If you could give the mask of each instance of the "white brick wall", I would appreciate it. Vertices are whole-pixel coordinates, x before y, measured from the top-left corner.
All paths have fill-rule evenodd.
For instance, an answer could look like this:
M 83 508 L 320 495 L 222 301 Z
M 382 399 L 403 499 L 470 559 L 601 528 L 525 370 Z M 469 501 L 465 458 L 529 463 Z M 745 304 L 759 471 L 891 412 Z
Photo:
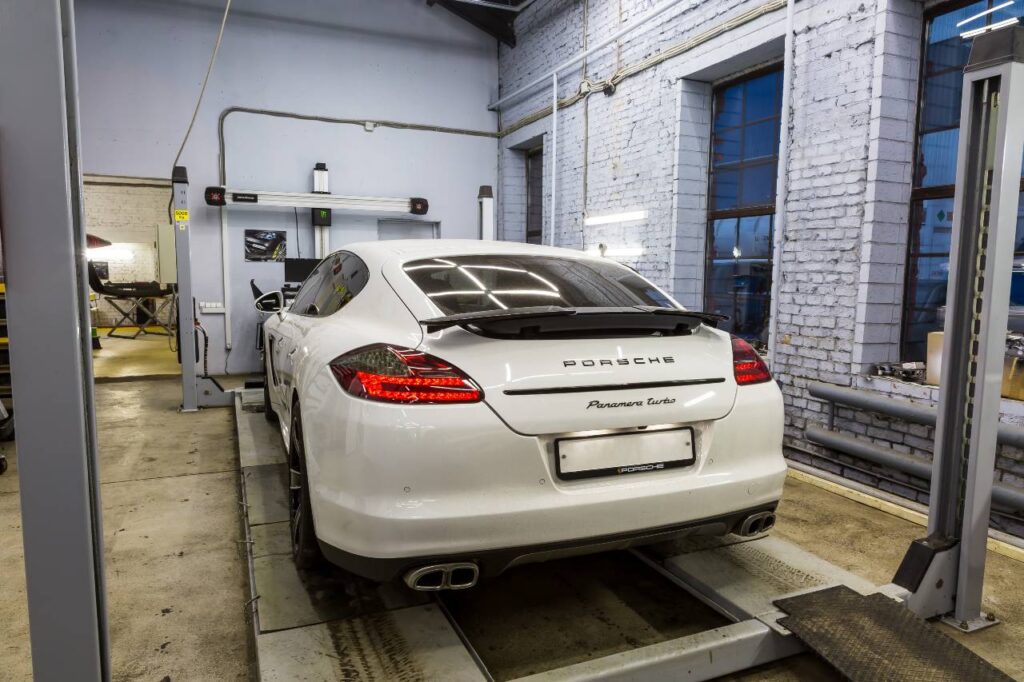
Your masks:
M 801 438 L 807 421 L 824 421 L 824 405 L 806 395 L 807 381 L 855 385 L 872 363 L 897 359 L 905 264 L 923 10 L 920 0 L 798 0 L 795 13 L 794 60 L 785 237 L 779 276 L 778 350 L 774 371 L 787 399 L 787 445 L 818 453 Z M 578 248 L 597 244 L 643 246 L 643 255 L 630 265 L 673 291 L 683 304 L 702 308 L 706 231 L 711 85 L 763 63 L 782 60 L 785 10 L 780 8 L 622 81 L 610 96 L 597 92 L 558 113 L 559 176 L 556 244 Z M 588 43 L 592 44 L 652 8 L 658 0 L 538 0 L 517 19 L 517 48 L 500 48 L 499 76 L 502 95 L 545 73 Z M 692 0 L 589 59 L 587 64 L 560 75 L 560 98 L 579 93 L 584 76 L 594 83 L 764 4 L 766 0 Z M 904 451 L 927 455 L 931 434 L 926 429 L 841 410 L 838 425 Z M 549 146 L 550 116 L 503 138 L 500 198 L 509 208 L 521 204 L 521 190 L 506 173 L 509 149 L 526 136 L 544 135 Z M 915 497 L 908 479 L 892 472 L 867 472 L 819 460 L 843 474 Z M 549 85 L 502 110 L 503 127 L 550 105 Z M 582 216 L 632 209 L 645 208 L 650 217 L 642 223 L 583 228 Z M 1018 453 L 1002 453 L 998 475 L 1010 485 L 1024 484 L 1024 465 Z M 587 187 L 583 187 L 583 145 L 587 145 Z M 546 170 L 546 208 L 550 199 L 550 176 Z M 510 228 L 504 238 L 518 238 Z
M 159 279 L 156 244 L 158 226 L 167 222 L 167 208 L 170 195 L 170 187 L 139 186 L 142 181 L 122 180 L 115 181 L 97 176 L 86 176 L 84 188 L 86 232 L 114 243 L 115 247 L 95 252 L 95 260 L 109 262 L 110 281 L 155 281 Z M 101 300 L 93 319 L 98 326 L 112 325 L 120 316 L 106 301 Z

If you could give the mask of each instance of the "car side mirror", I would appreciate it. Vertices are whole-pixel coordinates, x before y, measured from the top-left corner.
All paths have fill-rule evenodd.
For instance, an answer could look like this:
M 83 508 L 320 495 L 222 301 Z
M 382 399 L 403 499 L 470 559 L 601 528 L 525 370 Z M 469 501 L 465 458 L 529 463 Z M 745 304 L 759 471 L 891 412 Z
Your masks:
M 257 311 L 263 313 L 273 313 L 278 312 L 284 309 L 284 299 L 283 294 L 279 291 L 272 291 L 261 295 L 254 301 L 254 306 Z

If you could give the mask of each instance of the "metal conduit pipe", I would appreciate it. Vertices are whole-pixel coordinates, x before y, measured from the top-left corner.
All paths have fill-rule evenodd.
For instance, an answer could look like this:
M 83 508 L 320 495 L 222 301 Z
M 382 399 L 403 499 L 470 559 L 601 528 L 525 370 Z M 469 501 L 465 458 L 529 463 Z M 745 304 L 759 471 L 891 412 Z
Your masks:
M 909 422 L 931 426 L 935 425 L 937 417 L 937 408 L 895 399 L 868 391 L 817 382 L 807 384 L 808 395 L 820 399 L 902 419 Z M 1024 449 L 1024 428 L 1004 423 L 999 423 L 997 441 L 1002 444 Z
M 883 447 L 859 438 L 842 434 L 815 426 L 810 426 L 805 429 L 804 434 L 808 441 L 882 466 L 889 467 L 926 481 L 930 481 L 932 470 L 930 463 Z M 1016 511 L 1024 510 L 1024 490 L 996 483 L 993 487 L 992 498 L 994 504 Z

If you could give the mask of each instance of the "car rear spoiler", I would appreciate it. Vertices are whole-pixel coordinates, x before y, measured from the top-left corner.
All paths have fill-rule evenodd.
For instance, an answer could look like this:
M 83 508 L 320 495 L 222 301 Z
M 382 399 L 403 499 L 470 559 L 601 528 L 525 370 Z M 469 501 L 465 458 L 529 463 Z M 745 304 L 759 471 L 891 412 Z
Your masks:
M 541 306 L 462 313 L 419 321 L 429 334 L 456 326 L 460 326 L 557 317 L 579 319 L 582 327 L 589 324 L 588 318 L 601 315 L 630 315 L 659 317 L 670 316 L 677 319 L 682 323 L 687 319 L 695 321 L 694 327 L 700 324 L 717 327 L 718 322 L 728 320 L 727 316 L 711 313 L 670 308 L 641 306 L 631 307 L 598 307 L 576 308 L 553 306 Z

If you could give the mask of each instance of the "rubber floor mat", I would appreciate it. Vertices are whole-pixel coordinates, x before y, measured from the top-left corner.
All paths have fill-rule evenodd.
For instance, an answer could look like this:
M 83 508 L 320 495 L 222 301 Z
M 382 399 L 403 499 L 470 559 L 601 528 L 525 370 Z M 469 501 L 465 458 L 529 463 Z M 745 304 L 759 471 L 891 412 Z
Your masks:
M 1011 678 L 895 601 L 881 594 L 861 595 L 845 586 L 838 586 L 775 601 L 777 607 L 788 614 L 780 623 L 852 682 L 895 682 L 899 681 L 962 682 L 1010 681 Z

